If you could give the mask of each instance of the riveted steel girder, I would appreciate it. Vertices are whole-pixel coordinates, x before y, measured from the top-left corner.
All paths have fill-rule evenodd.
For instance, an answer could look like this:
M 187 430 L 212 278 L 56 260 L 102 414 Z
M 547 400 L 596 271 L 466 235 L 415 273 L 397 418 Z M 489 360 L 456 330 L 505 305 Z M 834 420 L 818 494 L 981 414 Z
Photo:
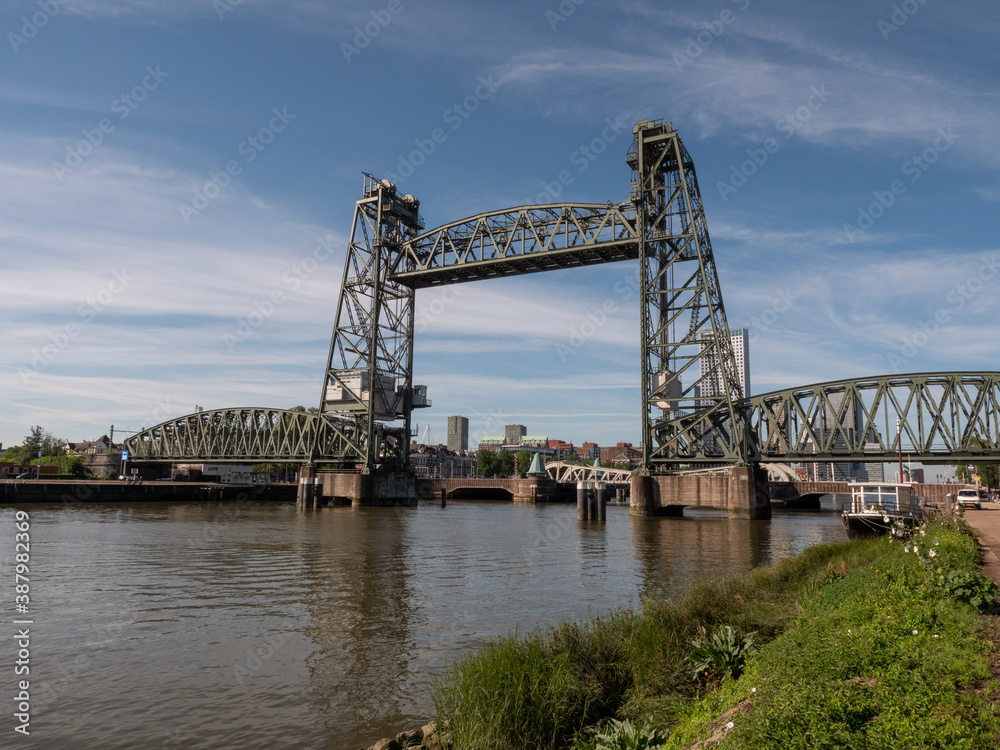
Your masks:
M 403 244 L 392 274 L 393 279 L 414 289 L 633 259 L 638 257 L 638 235 L 635 224 L 635 208 L 630 204 L 567 204 L 524 206 L 485 213 L 433 229 Z
M 162 423 L 127 438 L 124 444 L 131 460 L 206 461 L 236 461 L 252 463 L 284 462 L 305 463 L 315 459 L 318 447 L 323 458 L 332 462 L 355 463 L 363 445 L 357 424 L 349 420 L 292 410 L 247 407 L 202 411 Z
M 391 278 L 391 271 L 401 253 L 400 247 L 423 228 L 419 213 L 419 202 L 411 196 L 398 194 L 394 185 L 366 174 L 363 199 L 357 201 L 320 403 L 321 412 L 356 424 L 357 455 L 352 458 L 370 472 L 379 467 L 407 465 L 411 411 L 414 290 Z M 324 457 L 328 450 L 320 444 L 315 453 Z M 390 426 L 399 419 L 403 426 Z
M 751 448 L 745 413 L 736 406 L 743 397 L 693 161 L 676 130 L 666 121 L 642 121 L 634 127 L 634 142 L 626 158 L 633 171 L 632 194 L 640 230 L 641 338 L 641 374 L 644 465 L 696 462 L 746 463 Z
M 781 461 L 892 461 L 901 450 L 913 460 L 942 463 L 1000 457 L 1000 374 L 991 372 L 898 375 L 830 382 L 745 398 L 741 391 L 716 268 L 693 162 L 679 135 L 666 120 L 638 122 L 626 161 L 632 169 L 631 201 L 622 203 L 525 206 L 484 213 L 424 232 L 417 201 L 388 182 L 365 174 L 364 193 L 356 207 L 318 415 L 277 409 L 223 409 L 189 415 L 151 428 L 125 441 L 134 458 L 142 460 L 234 460 L 258 462 L 324 462 L 367 471 L 407 465 L 412 403 L 414 292 L 420 288 L 635 259 L 640 263 L 641 386 L 644 465 Z
M 739 405 L 747 411 L 757 450 L 749 456 L 753 461 L 895 461 L 900 453 L 920 463 L 950 463 L 1000 458 L 1000 372 L 953 372 L 889 375 L 830 382 L 756 395 Z

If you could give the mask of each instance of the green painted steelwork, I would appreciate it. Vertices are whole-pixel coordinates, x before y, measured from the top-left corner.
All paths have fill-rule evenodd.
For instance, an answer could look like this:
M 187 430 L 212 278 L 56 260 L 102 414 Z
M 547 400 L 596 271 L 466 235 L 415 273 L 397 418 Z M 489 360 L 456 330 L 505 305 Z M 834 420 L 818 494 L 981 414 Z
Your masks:
M 356 207 L 318 415 L 269 409 L 226 409 L 189 415 L 152 428 L 125 441 L 134 458 L 142 460 L 212 460 L 322 462 L 367 472 L 408 466 L 411 410 L 429 404 L 421 387 L 412 385 L 415 289 L 627 260 L 639 260 L 641 345 L 640 372 L 644 465 L 647 469 L 688 463 L 741 464 L 769 461 L 890 461 L 896 457 L 895 417 L 900 417 L 903 451 L 911 460 L 949 462 L 999 457 L 997 373 L 955 373 L 883 376 L 833 382 L 745 398 L 741 390 L 712 249 L 692 158 L 669 121 L 643 121 L 636 125 L 626 160 L 632 170 L 631 199 L 622 203 L 525 206 L 484 213 L 424 232 L 417 199 L 399 193 L 390 182 L 365 175 L 364 192 Z
M 126 439 L 125 444 L 131 461 L 242 461 L 255 463 L 308 462 L 320 454 L 324 459 L 346 463 L 355 463 L 360 450 L 358 425 L 349 421 L 300 411 L 262 408 L 237 408 L 202 411 L 162 423 Z
M 739 405 L 746 410 L 758 450 L 747 457 L 752 461 L 897 461 L 899 454 L 921 463 L 948 463 L 995 460 L 1000 456 L 1000 372 L 956 372 L 888 375 L 823 383 L 753 396 Z

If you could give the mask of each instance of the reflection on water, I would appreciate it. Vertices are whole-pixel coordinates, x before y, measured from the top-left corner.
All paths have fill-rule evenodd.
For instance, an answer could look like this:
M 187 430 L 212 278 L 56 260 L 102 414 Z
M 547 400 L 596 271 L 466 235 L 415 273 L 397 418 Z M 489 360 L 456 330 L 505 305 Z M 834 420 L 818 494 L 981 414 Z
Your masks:
M 770 522 L 735 520 L 709 510 L 692 510 L 686 518 L 631 519 L 627 507 L 609 506 L 607 524 L 577 522 L 574 507 L 453 502 L 445 510 L 429 504 L 416 510 L 331 508 L 301 515 L 290 504 L 29 506 L 32 535 L 32 735 L 18 745 L 28 748 L 356 748 L 424 721 L 433 714 L 432 681 L 458 655 L 495 635 L 578 619 L 651 596 L 674 596 L 701 576 L 740 572 L 794 555 L 810 545 L 844 538 L 836 515 L 780 515 Z M 12 639 L 3 639 L 0 657 L 13 661 Z M 4 548 L 0 553 L 11 580 L 13 559 Z M 13 509 L 0 509 L 8 530 Z

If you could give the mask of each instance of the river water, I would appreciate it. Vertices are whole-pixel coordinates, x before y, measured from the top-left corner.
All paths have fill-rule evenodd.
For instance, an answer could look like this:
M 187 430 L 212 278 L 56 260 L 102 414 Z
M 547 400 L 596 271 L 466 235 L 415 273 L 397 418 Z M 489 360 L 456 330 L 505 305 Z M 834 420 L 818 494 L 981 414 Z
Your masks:
M 575 506 L 525 506 L 506 503 L 460 502 L 409 509 L 326 508 L 300 515 L 290 503 L 23 505 L 30 516 L 31 717 L 29 738 L 14 734 L 14 646 L 14 507 L 0 508 L 0 555 L 9 585 L 7 631 L 0 640 L 5 707 L 0 732 L 0 748 L 316 748 L 354 750 L 424 722 L 433 715 L 432 681 L 456 656 L 497 634 L 586 617 L 652 596 L 676 596 L 698 577 L 742 572 L 794 556 L 810 545 L 845 539 L 836 514 L 778 514 L 771 522 L 735 520 L 711 510 L 690 510 L 685 518 L 631 519 L 626 507 L 609 506 L 606 524 L 576 522 Z

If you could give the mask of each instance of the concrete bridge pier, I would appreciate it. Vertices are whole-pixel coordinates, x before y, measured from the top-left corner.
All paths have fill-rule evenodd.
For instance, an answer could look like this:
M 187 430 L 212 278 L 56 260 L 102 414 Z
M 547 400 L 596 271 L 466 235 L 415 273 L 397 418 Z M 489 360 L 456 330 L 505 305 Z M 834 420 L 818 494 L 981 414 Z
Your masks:
M 727 475 L 707 476 L 661 475 L 636 473 L 632 475 L 630 513 L 637 516 L 681 516 L 684 506 L 711 507 L 726 510 L 731 514 L 751 519 L 771 519 L 770 494 L 766 471 L 757 466 L 731 467 Z
M 301 465 L 299 472 L 299 483 L 297 497 L 297 511 L 304 511 L 310 507 L 315 507 L 315 467 L 312 465 Z
M 303 466 L 300 475 L 299 509 L 325 505 L 367 507 L 416 507 L 418 502 L 415 477 L 410 472 L 378 472 L 370 474 L 322 471 L 317 472 L 311 467 Z

